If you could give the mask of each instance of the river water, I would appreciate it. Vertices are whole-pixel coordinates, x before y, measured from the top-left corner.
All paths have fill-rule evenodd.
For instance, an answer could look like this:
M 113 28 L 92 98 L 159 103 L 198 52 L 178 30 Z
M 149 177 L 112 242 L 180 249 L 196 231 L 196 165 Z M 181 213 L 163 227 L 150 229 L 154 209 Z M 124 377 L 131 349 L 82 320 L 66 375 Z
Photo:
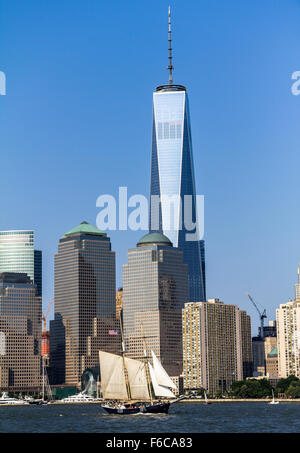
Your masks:
M 161 415 L 139 414 L 130 416 L 116 415 L 112 416 L 105 413 L 99 404 L 63 404 L 39 406 L 10 406 L 0 407 L 0 433 L 141 433 L 163 433 L 167 432 L 178 433 L 255 433 L 262 432 L 295 433 L 300 432 L 300 403 L 281 403 L 277 405 L 270 405 L 264 402 L 236 403 L 216 403 L 209 405 L 198 403 L 181 403 L 175 404 L 170 407 L 169 415 Z

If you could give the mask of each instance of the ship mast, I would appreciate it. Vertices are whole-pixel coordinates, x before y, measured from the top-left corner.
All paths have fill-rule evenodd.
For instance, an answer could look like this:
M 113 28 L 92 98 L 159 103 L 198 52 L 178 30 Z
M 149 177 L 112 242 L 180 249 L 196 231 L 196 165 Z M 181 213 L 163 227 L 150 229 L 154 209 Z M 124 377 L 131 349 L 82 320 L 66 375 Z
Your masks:
M 46 400 L 45 399 L 45 369 L 44 356 L 42 356 L 42 401 Z
M 125 347 L 123 334 L 123 330 L 121 316 L 120 317 L 120 322 L 121 338 L 122 352 L 123 366 L 125 378 L 126 387 L 128 395 L 128 399 L 131 400 L 131 393 L 130 386 L 128 378 L 128 374 L 125 362 Z
M 144 332 L 143 325 L 141 322 L 142 339 L 143 337 L 144 347 L 145 367 L 147 382 L 150 399 L 151 403 L 153 400 L 152 390 L 151 383 L 151 379 L 148 361 L 147 356 L 147 346 L 145 337 Z

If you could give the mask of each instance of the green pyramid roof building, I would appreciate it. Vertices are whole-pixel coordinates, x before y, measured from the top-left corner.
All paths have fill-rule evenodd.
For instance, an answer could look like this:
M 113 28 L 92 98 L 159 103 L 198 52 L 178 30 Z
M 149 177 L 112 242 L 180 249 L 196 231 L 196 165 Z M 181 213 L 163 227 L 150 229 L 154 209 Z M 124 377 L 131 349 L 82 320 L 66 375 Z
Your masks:
M 83 222 L 64 234 L 63 237 L 66 237 L 71 236 L 77 234 L 87 234 L 96 235 L 107 236 L 106 233 L 85 221 L 83 221 Z
M 267 356 L 268 358 L 277 357 L 278 355 L 278 348 L 276 347 L 274 347 L 268 354 Z
M 161 233 L 157 232 L 153 232 L 145 235 L 138 241 L 137 246 L 141 246 L 149 244 L 160 244 L 168 246 L 172 246 L 172 242 L 170 241 L 168 237 L 167 237 Z

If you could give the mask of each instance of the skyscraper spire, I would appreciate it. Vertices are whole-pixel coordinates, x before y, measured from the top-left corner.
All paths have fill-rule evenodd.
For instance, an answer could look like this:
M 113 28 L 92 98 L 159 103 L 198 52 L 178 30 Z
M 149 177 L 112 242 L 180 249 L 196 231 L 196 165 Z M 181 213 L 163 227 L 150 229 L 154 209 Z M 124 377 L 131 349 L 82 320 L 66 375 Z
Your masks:
M 170 7 L 169 5 L 168 12 L 168 19 L 169 29 L 168 33 L 169 49 L 169 64 L 167 69 L 169 70 L 169 85 L 172 85 L 173 83 L 172 72 L 174 68 L 172 64 L 172 58 L 171 35 L 171 12 Z

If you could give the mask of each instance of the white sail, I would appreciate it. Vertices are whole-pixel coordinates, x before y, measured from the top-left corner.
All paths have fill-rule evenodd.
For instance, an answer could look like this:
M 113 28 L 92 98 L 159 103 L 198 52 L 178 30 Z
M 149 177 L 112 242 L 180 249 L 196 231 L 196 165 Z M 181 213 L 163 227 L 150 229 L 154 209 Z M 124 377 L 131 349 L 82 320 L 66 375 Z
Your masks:
M 102 351 L 99 351 L 100 368 L 101 378 L 101 387 L 103 398 L 108 399 L 114 399 L 127 400 L 128 398 L 124 370 L 123 362 L 123 358 L 120 356 Z
M 131 397 L 133 399 L 149 400 L 150 399 L 147 381 L 146 368 L 146 364 L 143 362 L 125 357 L 125 364 L 127 371 Z
M 153 362 L 153 366 L 157 382 L 160 385 L 171 388 L 175 390 L 176 390 L 176 386 L 167 373 L 156 356 L 153 351 L 151 351 L 152 355 Z
M 148 363 L 150 372 L 150 375 L 153 387 L 154 393 L 156 397 L 161 397 L 176 398 L 176 397 L 171 390 L 167 387 L 160 385 L 157 381 L 156 375 L 154 369 L 150 363 Z

